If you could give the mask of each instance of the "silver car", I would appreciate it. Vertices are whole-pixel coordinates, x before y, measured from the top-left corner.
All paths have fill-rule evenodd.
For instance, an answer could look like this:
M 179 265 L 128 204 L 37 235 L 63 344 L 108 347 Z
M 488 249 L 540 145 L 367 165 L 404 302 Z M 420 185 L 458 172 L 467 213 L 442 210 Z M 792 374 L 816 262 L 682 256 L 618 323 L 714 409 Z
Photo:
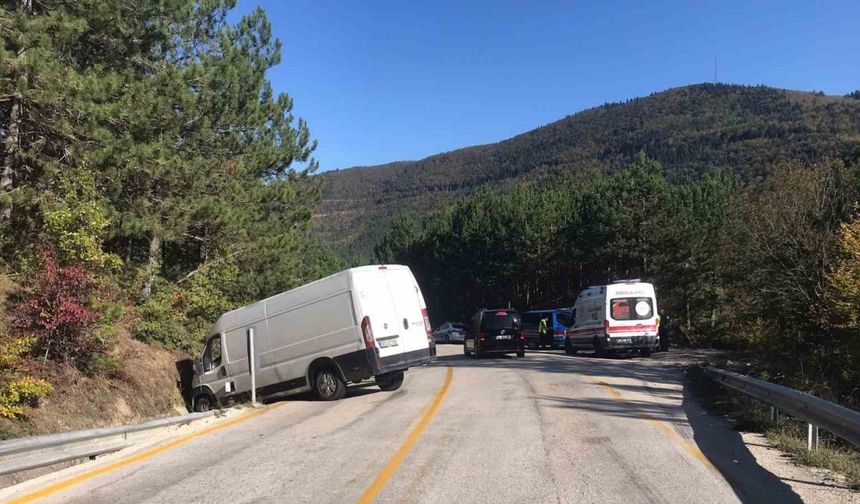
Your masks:
M 437 328 L 433 334 L 435 343 L 462 343 L 465 339 L 466 329 L 466 325 L 450 322 L 446 322 Z

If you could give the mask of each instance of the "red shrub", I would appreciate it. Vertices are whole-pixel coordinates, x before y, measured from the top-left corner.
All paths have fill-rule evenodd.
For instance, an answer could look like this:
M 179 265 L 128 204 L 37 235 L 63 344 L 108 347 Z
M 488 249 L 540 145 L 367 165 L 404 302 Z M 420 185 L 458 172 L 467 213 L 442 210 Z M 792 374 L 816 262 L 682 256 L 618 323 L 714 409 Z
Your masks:
M 14 323 L 17 328 L 38 338 L 33 350 L 49 358 L 63 360 L 78 366 L 85 364 L 94 346 L 89 333 L 95 322 L 102 315 L 88 307 L 88 301 L 93 289 L 93 284 L 85 269 L 78 265 L 61 267 L 57 263 L 54 251 L 45 248 L 39 255 L 41 270 L 35 277 L 28 294 L 17 307 L 14 314 Z

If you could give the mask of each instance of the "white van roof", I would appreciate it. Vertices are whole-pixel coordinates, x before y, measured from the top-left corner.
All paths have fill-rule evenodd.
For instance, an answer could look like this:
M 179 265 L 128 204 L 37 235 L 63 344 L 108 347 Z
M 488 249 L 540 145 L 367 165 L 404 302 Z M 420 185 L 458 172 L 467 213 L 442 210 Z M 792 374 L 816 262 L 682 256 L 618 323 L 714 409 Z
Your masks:
M 231 329 L 252 323 L 265 317 L 265 305 L 285 300 L 300 291 L 307 291 L 308 298 L 314 298 L 314 291 L 320 291 L 324 295 L 339 290 L 345 290 L 349 288 L 349 280 L 354 273 L 381 269 L 400 270 L 408 270 L 408 266 L 393 264 L 369 265 L 351 268 L 300 286 L 290 290 L 279 293 L 259 301 L 240 307 L 225 313 L 218 319 L 209 331 L 209 335 L 227 331 Z

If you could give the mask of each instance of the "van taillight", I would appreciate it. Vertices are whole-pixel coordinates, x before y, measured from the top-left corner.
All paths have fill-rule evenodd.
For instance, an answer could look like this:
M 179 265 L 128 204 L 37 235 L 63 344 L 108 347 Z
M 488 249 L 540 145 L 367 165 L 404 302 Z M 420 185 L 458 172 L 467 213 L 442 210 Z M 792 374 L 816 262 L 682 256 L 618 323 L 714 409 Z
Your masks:
M 426 334 L 428 341 L 432 339 L 432 331 L 428 311 L 425 307 L 422 311 L 422 314 L 425 327 Z
M 521 341 L 525 341 L 525 332 L 521 330 L 519 334 L 519 338 Z
M 610 329 L 609 320 L 604 320 L 603 327 L 604 325 L 604 332 L 607 337 L 608 337 L 610 333 Z
M 376 347 L 372 328 L 369 316 L 365 316 L 361 323 L 361 328 L 365 343 L 366 348 L 372 349 Z

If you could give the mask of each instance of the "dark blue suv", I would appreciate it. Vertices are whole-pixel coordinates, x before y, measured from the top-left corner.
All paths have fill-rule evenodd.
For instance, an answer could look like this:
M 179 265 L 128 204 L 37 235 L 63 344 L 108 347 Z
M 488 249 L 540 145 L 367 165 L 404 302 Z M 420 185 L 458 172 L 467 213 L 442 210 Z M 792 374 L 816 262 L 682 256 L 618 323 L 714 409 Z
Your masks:
M 522 328 L 525 335 L 526 346 L 531 349 L 535 349 L 541 347 L 549 347 L 554 349 L 563 348 L 566 334 L 568 330 L 573 324 L 574 320 L 573 309 L 569 308 L 559 308 L 555 309 L 533 310 L 521 314 Z M 540 318 L 547 317 L 547 335 L 543 341 L 540 340 L 538 332 Z

